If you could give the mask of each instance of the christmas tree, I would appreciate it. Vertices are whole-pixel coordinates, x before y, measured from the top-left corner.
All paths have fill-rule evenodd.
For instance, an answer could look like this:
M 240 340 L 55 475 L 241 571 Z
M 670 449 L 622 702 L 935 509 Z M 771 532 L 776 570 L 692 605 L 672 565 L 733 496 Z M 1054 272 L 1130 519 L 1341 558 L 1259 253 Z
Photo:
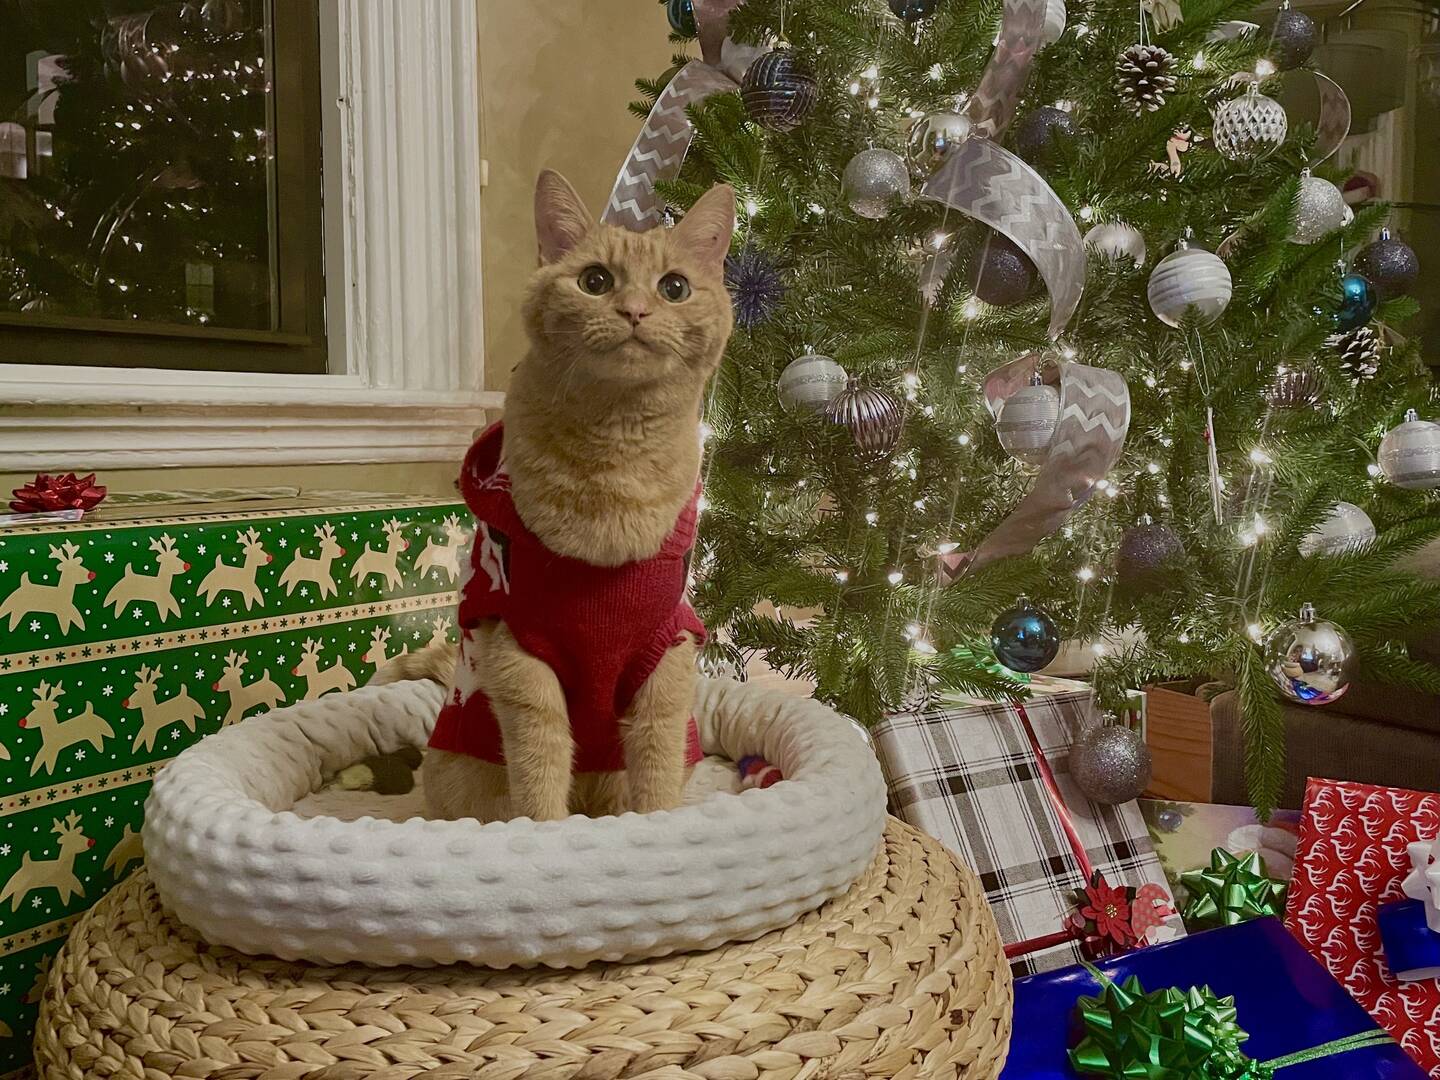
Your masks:
M 0 309 L 35 314 L 272 330 L 270 230 L 272 196 L 267 43 L 260 7 L 245 0 L 197 0 L 147 5 L 69 0 L 63 3 L 6 3 L 6 36 L 0 47 L 6 127 L 14 144 L 0 175 Z
M 1015 672 L 1054 654 L 1035 629 L 1090 643 L 1100 704 L 1115 708 L 1127 689 L 1167 677 L 1210 676 L 1237 686 L 1247 722 L 1251 792 L 1258 807 L 1272 807 L 1284 772 L 1281 700 L 1331 701 L 1354 674 L 1440 692 L 1440 672 L 1407 656 L 1403 636 L 1440 617 L 1440 584 L 1412 577 L 1396 563 L 1440 533 L 1439 427 L 1421 422 L 1380 443 L 1413 410 L 1433 416 L 1436 392 L 1404 327 L 1414 255 L 1397 240 L 1374 244 L 1386 207 L 1347 208 L 1339 194 L 1334 106 L 1316 122 L 1289 120 L 1275 98 L 1284 79 L 1318 79 L 1303 67 L 1317 27 L 1288 9 L 1268 28 L 1237 27 L 1252 5 L 1232 0 L 1148 0 L 1144 5 L 981 0 L 669 0 L 676 42 L 699 34 L 714 91 L 688 99 L 693 138 L 680 174 L 659 177 L 659 200 L 678 214 L 715 181 L 735 185 L 743 211 L 729 269 L 739 324 L 709 399 L 705 510 L 697 555 L 696 603 L 715 634 L 708 660 L 738 666 L 759 652 L 778 670 L 815 681 L 818 697 L 867 723 L 942 687 L 1001 697 L 1025 693 Z M 1054 437 L 1059 398 L 1090 371 L 1106 387 L 1128 386 L 1131 416 L 1120 453 L 1081 424 L 1075 442 Z M 1328 620 L 1348 634 L 1354 665 L 1325 671 L 1274 650 Z M 1028 183 L 1009 154 L 1023 158 L 1060 212 L 1037 241 L 1034 226 L 1049 211 L 1032 201 L 1003 223 L 985 206 Z M 1010 170 L 987 174 L 968 205 L 950 162 L 967 147 Z M 1028 512 L 1047 483 L 1070 503 L 1040 523 Z M 644 116 L 697 54 L 642 88 Z M 1086 258 L 1064 264 L 1049 252 L 1084 234 Z M 1304 603 L 1318 621 L 1296 628 Z

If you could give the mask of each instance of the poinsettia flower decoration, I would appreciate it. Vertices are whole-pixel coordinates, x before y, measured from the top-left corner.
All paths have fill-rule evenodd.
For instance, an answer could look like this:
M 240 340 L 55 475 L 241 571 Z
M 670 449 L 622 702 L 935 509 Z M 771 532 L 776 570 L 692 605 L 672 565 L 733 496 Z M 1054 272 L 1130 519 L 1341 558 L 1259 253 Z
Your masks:
M 1135 944 L 1136 936 L 1131 923 L 1131 897 L 1134 892 L 1124 887 L 1112 886 L 1097 873 L 1084 891 L 1085 902 L 1080 905 L 1079 915 L 1094 923 L 1097 935 L 1113 940 L 1117 945 L 1128 946 Z
M 29 483 L 12 491 L 11 510 L 17 513 L 37 513 L 76 509 L 88 512 L 106 498 L 107 487 L 95 484 L 96 477 L 94 473 L 81 478 L 72 473 L 61 475 L 39 474 Z

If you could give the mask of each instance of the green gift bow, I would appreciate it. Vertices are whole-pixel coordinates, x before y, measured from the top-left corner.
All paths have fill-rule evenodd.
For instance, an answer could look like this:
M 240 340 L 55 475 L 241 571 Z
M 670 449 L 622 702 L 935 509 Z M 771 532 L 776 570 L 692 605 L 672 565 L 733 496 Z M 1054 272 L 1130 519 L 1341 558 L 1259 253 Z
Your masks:
M 1269 1080 L 1280 1068 L 1393 1041 L 1386 1031 L 1374 1030 L 1334 1040 L 1321 1046 L 1264 1062 L 1249 1058 L 1240 1047 L 1249 1036 L 1237 1024 L 1234 997 L 1218 998 L 1208 987 L 1187 989 L 1169 988 L 1148 993 L 1135 975 L 1119 986 L 1093 965 L 1084 966 L 1103 985 L 1099 996 L 1078 998 L 1077 1007 L 1085 1033 L 1081 1042 L 1068 1052 L 1072 1067 L 1081 1074 L 1115 1080 Z
M 1220 847 L 1212 851 L 1209 867 L 1185 872 L 1180 881 L 1191 894 L 1182 914 L 1187 924 L 1207 928 L 1233 925 L 1264 916 L 1283 916 L 1287 890 L 1287 884 L 1267 877 L 1264 863 L 1257 851 L 1235 856 Z

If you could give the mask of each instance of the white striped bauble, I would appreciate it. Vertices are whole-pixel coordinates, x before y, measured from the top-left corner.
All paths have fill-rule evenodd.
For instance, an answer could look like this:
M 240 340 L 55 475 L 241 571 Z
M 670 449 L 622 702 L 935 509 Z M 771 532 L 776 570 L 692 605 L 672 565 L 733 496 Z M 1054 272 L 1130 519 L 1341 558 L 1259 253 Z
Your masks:
M 1399 487 L 1410 489 L 1429 489 L 1440 488 L 1440 424 L 1419 419 L 1414 409 L 1407 412 L 1404 422 L 1393 429 L 1382 440 L 1378 456 L 1379 467 L 1389 481 Z
M 1049 385 L 1031 385 L 1023 387 L 1005 400 L 996 423 L 996 431 L 1001 447 L 1012 457 L 1028 466 L 1040 466 L 1048 456 L 1060 416 L 1060 395 L 1058 389 Z
M 1150 277 L 1148 285 L 1148 300 L 1155 315 L 1168 325 L 1178 328 L 1187 314 L 1193 314 L 1206 324 L 1213 322 L 1223 314 L 1231 299 L 1233 291 L 1231 274 L 1223 261 L 1212 253 L 1190 246 L 1182 239 L 1180 247 L 1157 264 Z
M 819 413 L 846 387 L 848 373 L 831 357 L 808 353 L 791 362 L 783 371 L 777 383 L 777 393 L 783 408 L 789 411 L 803 410 Z
M 1064 0 L 1047 0 L 1044 21 L 1041 38 L 1041 47 L 1047 47 L 1057 42 L 1064 33 L 1067 23 L 1067 12 Z
M 1085 235 L 1084 242 L 1086 247 L 1113 260 L 1128 258 L 1140 266 L 1145 262 L 1147 251 L 1145 240 L 1140 230 L 1124 222 L 1115 221 L 1097 225 Z
M 1334 506 L 1326 517 L 1300 541 L 1299 550 L 1302 555 L 1336 555 L 1345 553 L 1374 540 L 1377 534 L 1372 520 L 1362 508 L 1352 503 L 1341 501 Z

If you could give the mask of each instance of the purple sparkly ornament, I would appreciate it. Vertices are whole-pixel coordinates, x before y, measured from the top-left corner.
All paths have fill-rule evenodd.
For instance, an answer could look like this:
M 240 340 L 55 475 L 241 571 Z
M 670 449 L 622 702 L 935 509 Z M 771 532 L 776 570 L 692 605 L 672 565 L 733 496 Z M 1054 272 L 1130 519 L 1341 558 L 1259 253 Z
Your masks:
M 774 264 L 764 253 L 748 245 L 726 259 L 725 282 L 731 294 L 737 326 L 750 329 L 767 321 L 783 302 L 786 291 L 784 277 Z

